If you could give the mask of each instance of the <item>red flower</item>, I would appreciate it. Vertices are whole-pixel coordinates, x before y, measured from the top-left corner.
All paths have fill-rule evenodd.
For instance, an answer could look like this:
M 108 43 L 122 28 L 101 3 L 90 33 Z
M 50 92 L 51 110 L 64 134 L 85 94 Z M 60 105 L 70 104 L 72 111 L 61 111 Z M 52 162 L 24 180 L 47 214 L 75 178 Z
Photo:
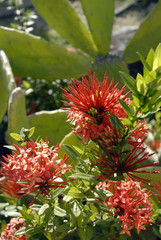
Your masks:
M 135 227 L 137 230 L 138 235 L 140 232 L 140 230 L 144 230 L 146 229 L 144 225 L 146 224 L 151 225 L 152 221 L 151 217 L 152 215 L 152 205 L 150 202 L 149 197 L 151 196 L 150 192 L 146 193 L 146 189 L 141 189 L 141 182 L 135 182 L 129 179 L 123 182 L 118 182 L 110 181 L 98 184 L 98 188 L 105 189 L 109 191 L 113 194 L 113 196 L 107 197 L 105 202 L 101 201 L 97 199 L 97 201 L 99 201 L 108 206 L 110 210 L 114 209 L 114 213 L 122 223 L 121 225 L 123 229 L 120 233 L 121 234 L 127 233 L 131 237 L 130 230 Z
M 84 75 L 82 78 L 82 81 L 80 82 L 76 79 L 72 81 L 72 85 L 68 89 L 69 92 L 63 89 L 63 96 L 71 102 L 64 101 L 65 104 L 70 107 L 69 111 L 68 116 L 71 122 L 78 127 L 75 132 L 79 134 L 83 137 L 83 140 L 88 140 L 88 138 L 97 139 L 101 134 L 105 133 L 105 129 L 109 124 L 109 113 L 115 114 L 118 118 L 122 118 L 126 117 L 126 114 L 119 103 L 117 99 L 119 98 L 126 101 L 129 100 L 126 98 L 128 94 L 123 95 L 126 85 L 120 90 L 116 88 L 118 84 L 113 87 L 114 79 L 109 85 L 109 80 L 106 73 L 103 83 L 98 81 L 95 74 L 93 76 L 93 81 L 90 73 L 88 73 L 89 77 L 89 82 Z
M 32 192 L 38 191 L 36 196 L 42 192 L 45 196 L 49 194 L 49 188 L 65 187 L 64 183 L 72 180 L 62 181 L 54 181 L 59 178 L 70 169 L 73 165 L 65 165 L 68 158 L 66 155 L 58 162 L 57 159 L 59 148 L 58 144 L 52 151 L 48 145 L 48 141 L 46 138 L 46 142 L 42 143 L 34 142 L 32 139 L 31 142 L 26 142 L 27 147 L 23 146 L 22 145 L 20 149 L 18 146 L 14 145 L 16 149 L 19 154 L 13 152 L 13 155 L 9 155 L 3 159 L 7 162 L 2 163 L 3 167 L 2 174 L 6 179 L 2 182 L 0 184 L 2 187 L 2 192 L 7 193 L 16 197 L 20 197 L 24 195 L 29 194 Z
M 151 164 L 144 165 L 144 166 L 139 164 L 143 162 L 144 162 L 153 154 L 145 153 L 144 152 L 146 148 L 142 146 L 143 142 L 141 142 L 136 144 L 130 152 L 121 152 L 118 150 L 114 151 L 113 149 L 108 150 L 104 145 L 104 151 L 106 152 L 106 156 L 96 150 L 94 151 L 98 154 L 99 158 L 96 160 L 99 162 L 93 162 L 93 164 L 97 165 L 101 171 L 102 175 L 97 177 L 98 178 L 104 180 L 108 179 L 110 177 L 115 175 L 113 174 L 117 174 L 117 177 L 121 177 L 124 178 L 124 174 L 126 174 L 132 179 L 136 179 L 140 181 L 142 181 L 146 183 L 150 182 L 150 180 L 141 178 L 135 175 L 135 173 L 148 173 L 148 171 L 144 170 L 138 170 L 144 168 L 145 170 L 145 167 L 153 166 L 158 164 L 158 162 L 155 162 Z M 156 171 L 152 172 L 149 173 L 159 173 Z
M 1 237 L 0 239 L 5 240 L 22 240 L 27 239 L 27 235 L 15 235 L 15 232 L 20 229 L 24 227 L 24 222 L 22 218 L 18 217 L 16 218 L 11 218 L 10 223 L 7 224 L 4 228 L 3 232 L 1 233 Z

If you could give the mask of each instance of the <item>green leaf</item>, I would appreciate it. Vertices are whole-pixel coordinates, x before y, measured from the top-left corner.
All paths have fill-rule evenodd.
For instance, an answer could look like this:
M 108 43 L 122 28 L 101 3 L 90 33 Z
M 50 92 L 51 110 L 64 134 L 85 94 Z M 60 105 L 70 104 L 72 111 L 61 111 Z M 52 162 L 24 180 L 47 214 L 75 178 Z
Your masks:
M 153 64 L 154 54 L 154 50 L 152 49 L 151 48 L 146 59 L 146 61 L 150 67 L 152 70 L 153 68 Z M 149 71 L 144 65 L 143 72 L 145 73 L 143 74 L 144 76 L 145 77 Z
M 57 206 L 55 206 L 54 210 L 54 214 L 57 216 L 61 217 L 65 217 L 66 215 L 66 211 L 63 209 Z
M 29 127 L 35 127 L 34 135 L 33 135 L 32 139 L 35 140 L 36 140 L 40 135 L 42 139 L 45 139 L 47 137 L 49 141 L 51 146 L 55 145 L 63 139 L 64 135 L 68 134 L 71 130 L 71 126 L 67 121 L 67 114 L 62 110 L 54 110 L 52 111 L 43 111 L 37 112 L 31 115 L 27 116 Z
M 26 234 L 26 227 L 22 227 L 24 228 L 21 228 L 15 232 L 16 237 L 18 235 L 22 235 Z
M 81 207 L 78 201 L 74 201 L 73 209 L 73 213 L 76 218 L 79 217 L 82 211 Z
M 0 110 L 0 124 L 7 110 L 9 97 L 11 92 L 16 86 L 13 74 L 7 57 L 3 50 L 0 50 L 0 101 L 1 105 Z
M 32 137 L 33 133 L 34 135 L 35 127 L 33 127 L 29 129 L 29 131 L 28 138 Z
M 119 102 L 122 107 L 129 117 L 132 118 L 135 116 L 135 113 L 132 108 L 129 107 L 123 100 L 119 99 L 118 100 Z
M 80 157 L 80 155 L 75 149 L 68 145 L 64 144 L 64 147 L 67 152 L 73 159 L 74 160 L 77 162 L 78 162 L 78 160 Z
M 75 146 L 79 147 L 80 149 L 84 146 L 83 145 L 80 141 L 76 134 L 75 134 L 71 132 L 65 136 L 60 143 L 60 149 L 58 154 L 58 158 L 62 158 L 66 152 L 67 155 L 68 153 L 64 147 L 64 145 L 70 146 L 75 149 Z M 74 159 L 69 155 L 69 157 L 67 161 L 67 164 L 69 164 L 73 163 L 74 166 L 77 162 L 72 160 Z
M 73 174 L 69 177 L 72 178 L 76 178 L 88 181 L 89 182 L 97 182 L 97 179 L 92 175 L 87 174 L 83 173 L 77 173 Z
M 110 191 L 101 189 L 95 189 L 94 193 L 98 194 L 97 195 L 97 197 L 95 194 L 96 197 L 101 199 L 101 200 L 105 201 L 107 197 L 109 197 L 113 195 Z
M 125 118 L 122 118 L 120 119 L 122 123 L 126 126 L 131 128 L 132 126 L 133 128 L 133 125 L 131 121 L 129 119 Z
M 82 198 L 84 196 L 83 192 L 81 188 L 73 187 L 69 187 L 71 188 L 66 189 L 64 193 L 69 196 L 73 197 L 74 198 Z
M 161 44 L 159 44 L 154 53 L 153 67 L 153 71 L 154 70 L 161 66 Z
M 22 141 L 23 140 L 20 134 L 14 133 L 10 133 L 10 136 L 17 141 Z
M 147 92 L 148 88 L 146 84 L 145 85 L 145 81 L 141 74 L 138 73 L 137 75 L 136 82 L 137 90 L 141 95 L 145 96 Z
M 96 44 L 100 54 L 104 55 L 108 52 L 110 44 L 112 31 L 112 28 L 114 16 L 114 0 L 102 0 L 100 4 L 100 0 L 81 0 L 82 6 L 87 19 L 88 24 L 94 40 Z
M 91 64 L 89 58 L 77 53 L 70 52 L 63 47 L 52 42 L 51 43 L 39 37 L 34 36 L 29 34 L 8 28 L 0 27 L 0 46 L 6 53 L 10 61 L 14 74 L 23 77 L 31 76 L 33 79 L 37 78 L 49 80 L 63 79 L 66 78 L 79 77 L 87 73 L 87 71 L 91 69 Z
M 136 83 L 135 79 L 128 74 L 129 73 L 120 72 L 121 76 L 122 79 L 127 86 L 133 93 L 134 94 L 138 97 L 139 97 L 139 93 L 137 92 Z
M 38 214 L 39 216 L 43 215 L 48 208 L 49 208 L 49 204 L 46 204 L 42 205 L 42 206 L 39 210 Z
M 56 0 L 38 0 L 40 1 L 35 0 L 31 0 L 31 1 L 36 9 L 39 13 L 45 20 L 50 26 L 50 27 L 55 29 L 56 31 L 60 33 L 60 35 L 74 46 L 74 47 L 79 48 L 91 55 L 96 57 L 97 53 L 97 49 L 92 38 L 91 34 L 90 34 L 85 26 L 80 19 L 75 11 L 72 7 L 68 0 L 63 0 L 60 1 Z
M 152 69 L 152 68 L 144 58 L 138 51 L 137 53 L 144 67 L 145 68 L 149 71 L 153 70 Z
M 124 132 L 124 127 L 120 120 L 113 114 L 111 112 L 109 117 L 110 121 L 114 127 L 115 127 L 117 131 L 119 131 L 123 130 Z
M 33 218 L 27 213 L 27 210 L 20 210 L 20 213 L 23 218 L 24 218 L 26 223 L 28 224 L 32 224 L 32 222 Z
M 43 233 L 44 229 L 43 226 L 37 226 L 33 227 L 27 227 L 26 230 L 26 234 L 31 236 L 34 235 L 41 233 Z
M 129 63 L 135 62 L 139 60 L 139 56 L 135 53 L 138 52 L 145 58 L 148 53 L 150 48 L 156 48 L 156 46 L 160 43 L 161 39 L 161 30 L 160 32 L 161 26 L 161 1 L 159 1 L 157 5 L 147 17 L 143 23 L 140 26 L 138 30 L 134 36 L 130 41 L 125 50 L 123 56 L 126 62 Z M 145 43 L 146 41 L 146 45 Z

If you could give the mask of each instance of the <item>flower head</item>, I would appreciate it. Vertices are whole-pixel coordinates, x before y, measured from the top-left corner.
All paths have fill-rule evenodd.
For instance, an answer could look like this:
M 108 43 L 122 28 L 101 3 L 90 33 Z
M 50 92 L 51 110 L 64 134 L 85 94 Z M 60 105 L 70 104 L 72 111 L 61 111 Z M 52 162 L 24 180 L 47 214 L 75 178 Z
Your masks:
M 15 232 L 20 229 L 24 227 L 24 222 L 22 218 L 18 217 L 16 218 L 11 218 L 10 222 L 5 226 L 3 232 L 1 234 L 0 239 L 9 240 L 22 240 L 27 239 L 27 235 L 23 234 L 24 235 L 15 235 Z
M 118 98 L 127 101 L 127 97 L 128 93 L 124 95 L 123 94 L 125 90 L 125 85 L 120 91 L 117 87 L 118 83 L 113 87 L 114 79 L 109 85 L 109 80 L 106 73 L 103 83 L 98 81 L 95 74 L 93 76 L 93 80 L 90 73 L 88 73 L 89 77 L 89 82 L 84 75 L 80 82 L 76 79 L 72 81 L 72 85 L 68 89 L 67 91 L 63 89 L 63 96 L 71 102 L 65 102 L 70 108 L 68 115 L 69 118 L 72 123 L 77 126 L 75 133 L 79 133 L 83 138 L 83 140 L 87 140 L 89 137 L 95 139 L 105 132 L 106 127 L 110 124 L 109 117 L 109 113 L 115 114 L 117 117 L 122 118 L 127 116 L 123 109 L 119 103 Z
M 150 154 L 147 152 L 145 153 L 146 148 L 142 146 L 143 142 L 140 142 L 134 146 L 130 152 L 122 152 L 118 150 L 114 151 L 113 149 L 108 150 L 104 145 L 104 151 L 106 152 L 106 156 L 96 150 L 94 151 L 98 154 L 99 158 L 98 157 L 97 162 L 93 162 L 93 164 L 98 166 L 102 174 L 103 175 L 96 177 L 103 180 L 106 180 L 115 174 L 117 174 L 117 177 L 121 177 L 124 178 L 124 174 L 127 174 L 130 178 L 145 182 L 146 183 L 150 182 L 150 180 L 141 178 L 135 175 L 135 174 L 140 173 L 148 173 L 148 171 L 144 170 L 140 170 L 141 168 L 145 169 L 145 167 L 153 166 L 158 164 L 158 162 L 154 162 L 150 164 L 147 164 L 141 165 L 142 162 L 146 162 L 149 157 L 154 153 Z M 150 173 L 159 173 L 156 171 L 154 171 Z
M 5 180 L 0 183 L 2 187 L 2 192 L 6 193 L 10 193 L 16 197 L 20 197 L 24 195 L 28 194 L 32 192 L 38 191 L 37 195 L 43 193 L 45 196 L 49 194 L 48 190 L 51 188 L 64 187 L 66 182 L 71 180 L 63 181 L 59 182 L 54 180 L 60 177 L 70 169 L 73 165 L 65 165 L 68 158 L 66 155 L 61 159 L 59 161 L 57 160 L 59 148 L 59 144 L 52 150 L 48 145 L 48 139 L 44 143 L 31 141 L 32 142 L 26 142 L 27 147 L 23 146 L 19 147 L 14 145 L 18 153 L 13 152 L 13 154 L 6 157 L 4 157 L 5 162 L 3 164 L 2 175 L 5 176 Z
M 150 202 L 149 197 L 151 196 L 150 191 L 146 193 L 146 189 L 141 189 L 141 182 L 135 182 L 129 179 L 128 180 L 121 182 L 117 182 L 111 181 L 105 182 L 98 184 L 98 188 L 105 189 L 109 191 L 114 195 L 111 196 L 106 198 L 106 201 L 102 202 L 103 201 L 97 200 L 109 207 L 110 210 L 114 209 L 114 213 L 122 223 L 121 225 L 123 229 L 120 233 L 121 234 L 127 233 L 131 237 L 130 230 L 135 227 L 137 230 L 138 235 L 140 232 L 140 230 L 144 230 L 146 229 L 144 225 L 146 224 L 151 225 L 152 221 L 151 217 L 152 215 L 152 205 Z

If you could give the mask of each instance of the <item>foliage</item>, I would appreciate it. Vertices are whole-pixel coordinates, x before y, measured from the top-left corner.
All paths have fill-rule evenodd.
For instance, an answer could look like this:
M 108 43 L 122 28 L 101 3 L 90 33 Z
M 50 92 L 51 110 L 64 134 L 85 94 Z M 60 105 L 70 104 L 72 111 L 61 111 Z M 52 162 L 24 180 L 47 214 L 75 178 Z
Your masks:
M 52 28 L 56 30 L 59 34 L 71 44 L 73 48 L 71 53 L 70 51 L 64 47 L 49 41 L 15 30 L 1 27 L 0 30 L 0 46 L 6 53 L 9 58 L 14 74 L 15 75 L 23 77 L 42 78 L 50 80 L 69 78 L 74 77 L 78 78 L 84 74 L 87 74 L 87 70 L 101 72 L 101 74 L 106 71 L 110 73 L 110 60 L 108 61 L 111 57 L 109 53 L 111 37 L 112 27 L 114 19 L 114 0 L 106 1 L 106 0 L 100 5 L 98 0 L 92 1 L 86 1 L 82 0 L 81 4 L 89 26 L 87 26 L 82 22 L 68 0 L 64 0 L 60 2 L 51 0 L 44 4 L 44 0 L 37 1 L 33 0 L 32 2 L 35 8 L 48 24 Z M 129 43 L 123 54 L 123 58 L 115 71 L 115 74 L 122 69 L 122 64 L 129 63 L 136 61 L 139 59 L 135 52 L 138 51 L 145 57 L 151 47 L 156 47 L 160 40 L 160 15 L 161 2 L 160 1 L 156 7 L 142 24 L 134 36 Z M 100 54 L 105 61 L 101 61 L 101 66 L 99 59 Z M 148 27 L 150 23 L 152 27 Z M 117 74 L 118 80 L 120 76 Z M 115 65 L 115 58 L 114 60 L 114 67 Z
M 9 235 L 18 239 L 74 239 L 88 240 L 109 239 L 144 239 L 149 236 L 153 239 L 160 236 L 160 198 L 161 189 L 158 180 L 160 176 L 160 167 L 156 167 L 158 162 L 148 160 L 153 154 L 146 152 L 145 141 L 147 134 L 147 125 L 145 120 L 155 112 L 159 114 L 160 104 L 160 65 L 159 61 L 161 49 L 159 45 L 155 51 L 151 49 L 145 61 L 140 54 L 144 67 L 143 76 L 138 73 L 136 80 L 124 72 L 120 74 L 132 93 L 125 93 L 125 86 L 120 91 L 114 81 L 110 82 L 106 73 L 103 83 L 99 81 L 96 76 L 89 73 L 88 80 L 84 75 L 81 81 L 73 80 L 71 86 L 63 90 L 68 118 L 74 128 L 74 133 L 67 134 L 61 144 L 50 147 L 47 138 L 43 141 L 42 139 L 32 140 L 35 133 L 33 128 L 22 128 L 19 134 L 12 132 L 11 136 L 19 143 L 14 145 L 13 153 L 4 158 L 1 174 L 1 195 L 0 214 L 7 219 L 4 227 L 2 227 L 1 237 Z M 57 135 L 52 132 L 53 138 Z

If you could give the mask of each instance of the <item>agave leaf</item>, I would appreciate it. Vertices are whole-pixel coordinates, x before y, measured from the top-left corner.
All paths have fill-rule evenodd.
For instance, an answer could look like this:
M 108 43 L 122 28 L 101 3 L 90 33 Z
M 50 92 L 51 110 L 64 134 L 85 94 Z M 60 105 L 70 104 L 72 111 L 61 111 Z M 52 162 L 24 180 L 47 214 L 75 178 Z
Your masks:
M 9 137 L 9 134 L 12 133 L 19 133 L 22 128 L 23 127 L 28 128 L 28 122 L 26 114 L 26 107 L 25 100 L 25 96 L 21 88 L 19 87 L 18 87 L 13 90 L 9 99 L 8 112 L 8 128 L 6 138 L 7 142 L 10 144 L 14 143 L 15 141 L 13 138 Z
M 40 1 L 35 0 L 31 0 L 31 1 L 36 9 L 49 25 L 50 27 L 55 29 L 58 33 L 75 47 L 81 49 L 87 53 L 93 56 L 97 56 L 97 49 L 91 35 L 83 23 L 80 19 L 75 11 L 67 0 L 38 0 Z
M 100 54 L 104 55 L 108 52 L 111 40 L 112 27 L 113 23 L 114 15 L 114 0 L 102 0 L 101 2 L 98 0 L 81 0 L 82 6 L 88 22 L 89 27 Z
M 155 9 L 154 8 L 150 14 L 149 14 L 145 20 L 140 26 L 138 30 L 127 46 L 125 50 L 123 55 L 126 62 L 129 63 L 135 62 L 139 60 L 139 56 L 135 53 L 138 52 L 143 56 L 146 57 L 151 47 L 152 48 L 156 48 L 159 43 L 160 43 L 161 39 L 161 30 L 160 32 L 161 26 L 161 0 L 160 0 L 157 5 Z
M 32 138 L 35 140 L 40 136 L 43 140 L 44 139 L 47 137 L 49 141 L 51 146 L 54 145 L 55 145 L 61 141 L 63 139 L 64 135 L 68 134 L 71 130 L 71 125 L 65 121 L 68 119 L 66 113 L 62 110 L 54 110 L 52 111 L 41 111 L 28 116 L 27 116 L 30 128 L 34 126 L 35 128 L 34 134 Z
M 77 53 L 73 53 L 68 51 L 63 47 L 53 43 L 51 43 L 41 38 L 15 30 L 10 29 L 8 28 L 0 27 L 0 46 L 6 53 L 10 61 L 14 74 L 22 77 L 29 76 L 36 78 L 51 80 L 76 77 L 80 77 L 82 75 L 87 73 L 87 71 L 91 69 L 91 65 L 89 59 Z
M 3 50 L 0 50 L 0 100 L 1 104 L 0 111 L 0 124 L 3 118 L 3 117 L 7 110 L 8 102 L 10 94 L 15 87 L 16 89 L 16 86 L 13 74 L 7 57 Z

